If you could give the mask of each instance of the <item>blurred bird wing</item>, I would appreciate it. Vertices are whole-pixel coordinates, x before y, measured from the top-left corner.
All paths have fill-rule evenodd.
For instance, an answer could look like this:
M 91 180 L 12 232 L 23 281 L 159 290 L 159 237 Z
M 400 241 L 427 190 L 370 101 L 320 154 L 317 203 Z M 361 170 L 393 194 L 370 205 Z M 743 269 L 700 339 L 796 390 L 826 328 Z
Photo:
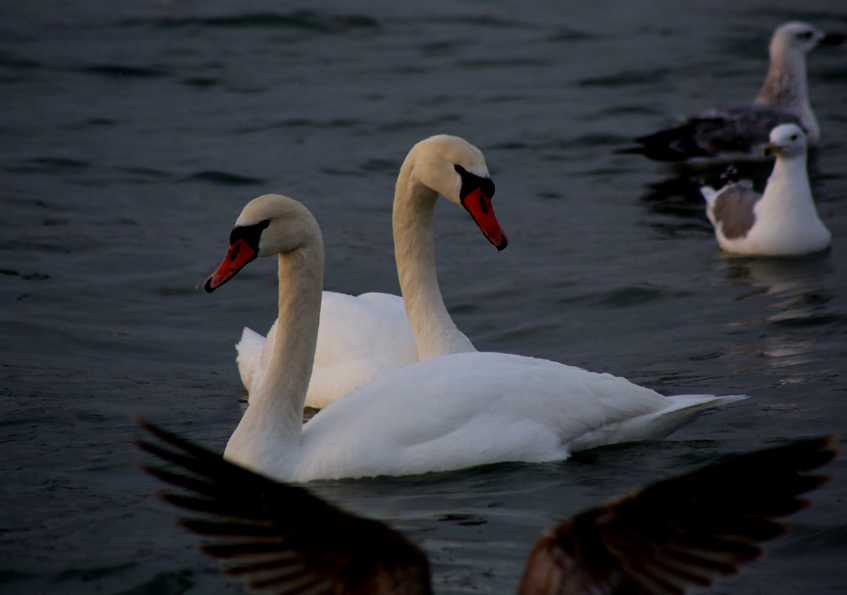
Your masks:
M 329 504 L 302 488 L 278 482 L 228 462 L 218 455 L 150 424 L 138 422 L 171 448 L 166 448 L 141 440 L 135 441 L 142 449 L 190 473 L 183 475 L 155 467 L 143 466 L 145 470 L 163 481 L 188 491 L 188 495 L 159 493 L 163 499 L 183 508 L 206 515 L 204 519 L 180 519 L 181 525 L 210 539 L 201 550 L 225 561 L 226 572 L 243 580 L 252 591 L 269 594 L 329 594 L 370 595 L 376 593 L 390 593 L 400 595 L 426 595 L 431 592 L 428 562 L 424 553 L 402 535 L 380 522 L 357 517 Z
M 521 595 L 557 594 L 562 595 L 622 595 L 626 594 L 681 595 L 688 586 L 708 586 L 716 576 L 735 574 L 739 565 L 762 554 L 758 542 L 776 537 L 784 531 L 784 526 L 774 520 L 803 508 L 807 504 L 797 496 L 826 482 L 826 477 L 800 474 L 825 464 L 834 457 L 833 438 L 821 438 L 757 452 L 708 466 L 683 476 L 658 482 L 577 515 L 546 532 L 536 543 L 529 557 L 520 590 Z

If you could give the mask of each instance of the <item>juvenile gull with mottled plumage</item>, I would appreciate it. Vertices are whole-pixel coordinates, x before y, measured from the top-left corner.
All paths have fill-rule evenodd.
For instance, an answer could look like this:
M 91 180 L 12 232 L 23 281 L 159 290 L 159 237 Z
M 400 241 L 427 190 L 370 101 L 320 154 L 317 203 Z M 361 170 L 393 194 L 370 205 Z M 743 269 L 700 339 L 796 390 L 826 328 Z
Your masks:
M 666 161 L 704 160 L 708 161 L 737 158 L 760 159 L 770 131 L 779 124 L 794 123 L 803 128 L 810 146 L 817 143 L 820 133 L 819 126 L 809 102 L 807 90 L 805 55 L 817 45 L 839 45 L 844 36 L 825 33 L 808 24 L 800 22 L 788 22 L 775 29 L 770 45 L 770 66 L 762 87 L 753 103 L 728 109 L 714 109 L 697 116 L 688 118 L 678 125 L 636 139 L 640 146 L 627 149 L 623 152 L 641 153 L 652 159 Z
M 770 142 L 762 152 L 776 155 L 776 162 L 763 194 L 759 195 L 746 183 L 732 183 L 717 191 L 706 185 L 700 190 L 707 202 L 707 215 L 715 227 L 715 234 L 720 245 L 725 251 L 751 255 L 798 255 L 822 251 L 830 245 L 831 235 L 819 218 L 810 189 L 806 168 L 806 136 L 796 124 L 784 124 L 774 128 L 770 135 Z

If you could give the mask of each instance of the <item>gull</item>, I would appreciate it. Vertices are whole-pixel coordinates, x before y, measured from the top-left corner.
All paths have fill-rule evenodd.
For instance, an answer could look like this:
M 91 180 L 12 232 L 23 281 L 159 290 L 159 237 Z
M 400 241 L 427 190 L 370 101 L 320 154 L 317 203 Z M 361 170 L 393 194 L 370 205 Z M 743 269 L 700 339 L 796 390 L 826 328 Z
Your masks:
M 662 480 L 618 497 L 564 521 L 543 533 L 530 552 L 519 591 L 519 595 L 619 595 L 628 594 L 681 595 L 691 586 L 709 586 L 715 577 L 736 574 L 738 565 L 761 556 L 760 542 L 781 535 L 786 527 L 775 520 L 807 506 L 798 496 L 824 483 L 824 476 L 805 474 L 833 459 L 835 437 L 806 440 L 721 461 L 675 478 Z M 160 442 L 135 440 L 142 449 L 176 466 L 181 473 L 144 465 L 142 469 L 187 493 L 159 493 L 164 500 L 204 517 L 179 520 L 182 525 L 209 540 L 201 550 L 225 561 L 225 572 L 241 579 L 252 592 L 273 594 L 356 595 L 428 595 L 432 592 L 429 564 L 423 549 L 383 523 L 346 512 L 298 486 L 274 480 L 227 461 L 216 454 L 142 420 L 138 422 Z
M 776 155 L 776 163 L 762 195 L 756 193 L 748 182 L 730 183 L 717 191 L 708 186 L 701 187 L 701 192 L 707 203 L 706 212 L 715 229 L 715 235 L 721 247 L 728 252 L 749 255 L 787 256 L 808 254 L 821 251 L 830 246 L 831 235 L 819 218 L 810 189 L 806 167 L 807 136 L 796 124 L 782 124 L 770 132 L 770 142 L 763 150 L 764 155 Z
M 752 103 L 727 109 L 713 109 L 697 116 L 687 118 L 678 125 L 635 139 L 641 146 L 626 149 L 622 152 L 640 153 L 652 159 L 663 161 L 709 161 L 733 159 L 762 159 L 762 149 L 767 142 L 769 131 L 781 123 L 795 123 L 802 127 L 811 147 L 819 141 L 820 129 L 808 99 L 805 54 L 818 45 L 840 45 L 844 36 L 837 34 L 827 34 L 804 22 L 787 22 L 776 29 L 770 43 L 770 67 L 758 95 Z

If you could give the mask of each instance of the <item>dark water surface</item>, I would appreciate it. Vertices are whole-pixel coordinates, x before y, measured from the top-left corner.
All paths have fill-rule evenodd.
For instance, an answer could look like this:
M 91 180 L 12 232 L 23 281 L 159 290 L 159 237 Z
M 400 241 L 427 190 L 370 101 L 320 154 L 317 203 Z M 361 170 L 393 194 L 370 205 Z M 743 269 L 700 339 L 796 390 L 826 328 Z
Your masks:
M 809 435 L 845 431 L 847 382 L 847 48 L 819 48 L 809 58 L 810 91 L 824 136 L 811 164 L 813 188 L 823 220 L 834 234 L 831 253 L 799 260 L 727 258 L 718 250 L 697 192 L 698 174 L 615 153 L 614 149 L 684 113 L 753 98 L 765 74 L 767 42 L 775 25 L 800 18 L 826 29 L 847 30 L 847 5 L 839 1 L 656 2 L 369 2 L 192 2 L 168 6 L 140 0 L 126 2 L 37 0 L 0 4 L 0 437 L 0 592 L 9 593 L 175 594 L 240 592 L 172 521 L 174 512 L 150 497 L 159 486 L 134 468 L 141 455 L 126 440 L 135 433 L 130 417 L 140 414 L 220 451 L 239 420 L 242 394 L 232 348 L 245 324 L 265 332 L 276 315 L 274 259 L 252 265 L 234 282 L 210 297 L 200 286 L 224 255 L 229 229 L 246 200 L 271 191 L 305 201 L 322 225 L 327 247 L 326 289 L 346 292 L 397 291 L 390 224 L 394 179 L 407 150 L 417 141 L 436 133 L 460 134 L 483 149 L 498 189 L 494 205 L 511 245 L 498 255 L 460 208 L 439 205 L 436 228 L 440 283 L 454 319 L 480 349 L 527 354 L 621 375 L 665 393 L 749 393 L 749 400 L 703 416 L 665 441 L 599 449 L 555 465 L 508 464 L 426 476 L 317 483 L 318 493 L 349 508 L 388 521 L 422 544 L 432 558 L 438 593 L 513 593 L 529 546 L 544 526 L 620 491 L 737 452 Z M 738 594 L 847 593 L 847 456 L 829 466 L 833 478 L 766 557 L 710 592 Z

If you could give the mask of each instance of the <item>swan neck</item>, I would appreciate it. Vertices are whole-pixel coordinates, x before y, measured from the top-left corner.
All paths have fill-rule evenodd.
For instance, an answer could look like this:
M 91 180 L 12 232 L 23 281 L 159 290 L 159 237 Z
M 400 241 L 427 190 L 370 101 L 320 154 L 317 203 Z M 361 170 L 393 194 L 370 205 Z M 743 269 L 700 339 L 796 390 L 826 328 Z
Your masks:
M 407 315 L 416 340 L 420 361 L 447 354 L 475 351 L 469 340 L 454 324 L 444 304 L 437 278 L 436 270 L 432 222 L 438 193 L 416 179 L 414 175 L 414 164 L 407 159 L 402 168 L 396 186 L 393 216 L 393 226 L 396 261 L 401 290 Z
M 286 456 L 294 465 L 302 431 L 303 409 L 314 362 L 320 316 L 324 263 L 322 242 L 319 235 L 317 241 L 306 244 L 291 252 L 279 255 L 279 306 L 277 336 L 273 354 L 265 378 L 255 393 L 251 394 L 249 407 L 232 437 L 227 450 L 237 451 L 240 441 L 253 445 L 268 445 L 267 453 L 253 453 L 254 459 L 241 461 L 249 466 L 274 471 L 277 476 L 285 477 L 289 470 L 285 466 Z

